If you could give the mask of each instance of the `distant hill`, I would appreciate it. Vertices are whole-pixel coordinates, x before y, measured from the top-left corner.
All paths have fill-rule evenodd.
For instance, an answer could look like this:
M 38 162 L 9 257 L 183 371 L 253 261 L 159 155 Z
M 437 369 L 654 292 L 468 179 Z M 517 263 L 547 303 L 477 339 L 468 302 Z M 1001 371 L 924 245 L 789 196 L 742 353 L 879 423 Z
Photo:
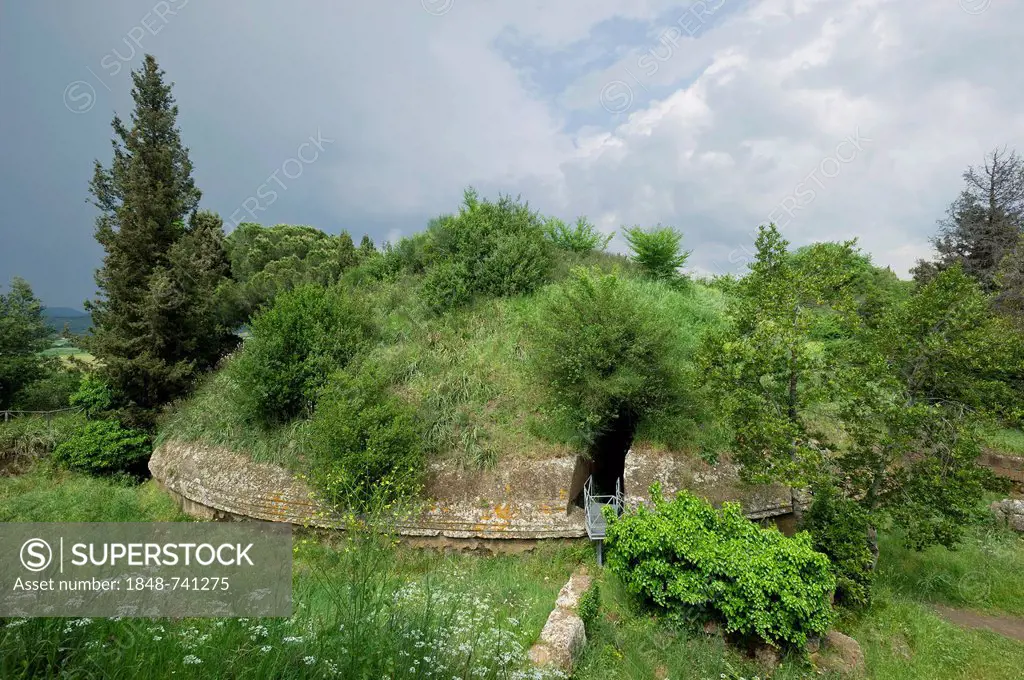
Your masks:
M 48 307 L 43 309 L 43 314 L 48 324 L 56 332 L 60 334 L 66 323 L 72 333 L 79 334 L 86 334 L 91 324 L 91 316 L 86 312 L 72 308 L 64 307 Z

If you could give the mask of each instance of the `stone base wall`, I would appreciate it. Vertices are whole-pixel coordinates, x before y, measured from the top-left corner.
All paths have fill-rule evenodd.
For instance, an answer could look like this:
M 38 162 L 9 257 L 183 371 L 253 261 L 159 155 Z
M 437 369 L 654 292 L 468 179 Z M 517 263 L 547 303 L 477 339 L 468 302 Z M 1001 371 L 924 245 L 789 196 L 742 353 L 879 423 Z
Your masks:
M 533 541 L 538 539 L 575 538 L 586 536 L 582 510 L 571 503 L 569 491 L 577 461 L 575 455 L 541 460 L 519 459 L 502 461 L 492 470 L 465 469 L 446 461 L 433 463 L 427 474 L 425 503 L 419 515 L 395 524 L 399 534 L 442 545 L 448 539 Z M 178 499 L 185 513 L 208 519 L 247 518 L 286 522 L 306 526 L 332 528 L 342 526 L 342 519 L 333 509 L 319 502 L 309 485 L 281 466 L 254 462 L 246 456 L 221 448 L 173 441 L 162 444 L 154 452 L 149 464 L 153 477 Z M 753 520 L 791 513 L 790 490 L 782 485 L 760 486 L 742 484 L 734 466 L 726 461 L 713 466 L 691 457 L 636 450 L 627 455 L 625 477 L 626 503 L 632 505 L 647 501 L 647 489 L 659 481 L 667 495 L 686 488 L 715 502 L 739 501 Z

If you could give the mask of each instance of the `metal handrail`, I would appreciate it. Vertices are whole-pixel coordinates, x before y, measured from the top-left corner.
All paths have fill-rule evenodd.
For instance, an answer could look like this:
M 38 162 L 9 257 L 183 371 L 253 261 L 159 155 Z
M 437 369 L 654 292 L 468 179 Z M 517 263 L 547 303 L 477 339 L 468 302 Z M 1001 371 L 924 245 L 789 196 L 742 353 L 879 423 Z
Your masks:
M 589 536 L 594 540 L 603 539 L 603 522 L 599 525 L 595 525 L 595 512 L 603 514 L 603 506 L 611 506 L 615 508 L 616 514 L 620 514 L 624 508 L 624 501 L 621 486 L 621 479 L 616 479 L 616 487 L 614 495 L 594 495 L 593 490 L 593 477 L 590 476 L 584 486 L 585 525 Z

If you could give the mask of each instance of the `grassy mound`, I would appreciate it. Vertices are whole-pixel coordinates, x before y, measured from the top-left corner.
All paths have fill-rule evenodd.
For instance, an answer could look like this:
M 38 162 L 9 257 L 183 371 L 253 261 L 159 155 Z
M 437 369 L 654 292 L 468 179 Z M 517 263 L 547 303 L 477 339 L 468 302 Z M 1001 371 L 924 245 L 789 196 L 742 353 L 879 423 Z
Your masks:
M 575 267 L 584 266 L 632 280 L 670 322 L 686 329 L 676 356 L 684 359 L 695 351 L 703 328 L 715 325 L 725 312 L 724 294 L 696 282 L 682 288 L 645 280 L 627 258 L 603 253 L 559 253 L 549 282 L 529 293 L 506 297 L 475 296 L 470 303 L 439 312 L 422 294 L 427 276 L 414 270 L 380 278 L 368 275 L 365 267 L 349 272 L 340 284 L 347 295 L 358 296 L 371 311 L 380 336 L 346 371 L 368 366 L 387 384 L 390 392 L 412 406 L 424 428 L 425 446 L 434 458 L 453 459 L 470 466 L 488 466 L 507 456 L 544 458 L 582 449 L 582 445 L 551 411 L 548 387 L 534 369 L 533 331 L 542 306 Z M 280 425 L 257 425 L 245 407 L 245 390 L 231 369 L 233 356 L 165 419 L 157 440 L 199 441 L 250 455 L 257 461 L 279 463 L 300 471 L 308 465 L 310 422 L 308 415 Z M 637 432 L 637 445 L 680 449 L 703 443 L 713 447 L 715 442 L 692 416 L 683 422 L 653 423 Z

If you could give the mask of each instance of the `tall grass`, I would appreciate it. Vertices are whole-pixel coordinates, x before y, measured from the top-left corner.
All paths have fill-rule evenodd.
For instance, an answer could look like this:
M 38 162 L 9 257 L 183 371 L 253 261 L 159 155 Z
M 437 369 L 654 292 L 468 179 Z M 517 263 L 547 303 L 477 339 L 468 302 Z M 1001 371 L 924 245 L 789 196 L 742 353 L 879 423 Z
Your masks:
M 891 591 L 887 586 L 876 588 L 872 606 L 859 620 L 842 629 L 860 643 L 865 655 L 869 678 L 880 680 L 958 680 L 966 678 L 990 680 L 1015 680 L 1021 677 L 1021 670 L 1024 666 L 1024 643 L 987 631 L 965 629 L 943 620 L 927 605 Z
M 61 470 L 42 461 L 25 473 L 18 476 L 0 478 L 0 522 L 113 522 L 172 521 L 184 519 L 171 498 L 152 482 L 140 484 L 129 478 L 100 478 Z
M 38 457 L 52 452 L 56 446 L 64 441 L 84 424 L 85 420 L 84 416 L 78 413 L 69 413 L 51 418 L 40 416 L 24 416 L 12 419 L 8 422 L 0 422 L 0 461 L 8 460 L 20 457 Z
M 915 551 L 904 547 L 898 534 L 883 534 L 880 538 L 880 557 L 877 581 L 879 585 L 900 596 L 917 601 L 941 603 L 955 606 L 1024 616 L 1024 539 L 1007 529 L 996 527 L 977 527 L 969 530 L 957 550 L 949 550 L 941 546 L 934 546 L 923 551 Z
M 176 405 L 160 424 L 155 442 L 157 446 L 169 440 L 188 442 L 202 442 L 249 455 L 254 461 L 279 464 L 295 470 L 303 469 L 303 456 L 309 422 L 303 418 L 278 427 L 263 427 L 252 422 L 242 405 L 241 389 L 228 370 L 222 370 L 208 376 L 189 399 Z
M 1024 456 L 1024 430 L 1004 428 L 995 428 L 983 434 L 983 441 L 990 448 L 998 452 L 1021 456 Z
M 539 599 L 519 585 L 506 593 L 483 571 L 465 567 L 482 561 L 462 558 L 422 556 L 406 557 L 384 537 L 359 533 L 330 547 L 320 544 L 300 548 L 294 582 L 295 614 L 289 619 L 122 619 L 17 619 L 0 622 L 0 677 L 27 678 L 64 676 L 118 678 L 299 678 L 322 677 L 355 678 L 471 678 L 513 680 L 548 677 L 528 667 L 524 654 L 544 622 L 532 600 L 543 599 L 548 608 L 565 574 L 560 571 Z

